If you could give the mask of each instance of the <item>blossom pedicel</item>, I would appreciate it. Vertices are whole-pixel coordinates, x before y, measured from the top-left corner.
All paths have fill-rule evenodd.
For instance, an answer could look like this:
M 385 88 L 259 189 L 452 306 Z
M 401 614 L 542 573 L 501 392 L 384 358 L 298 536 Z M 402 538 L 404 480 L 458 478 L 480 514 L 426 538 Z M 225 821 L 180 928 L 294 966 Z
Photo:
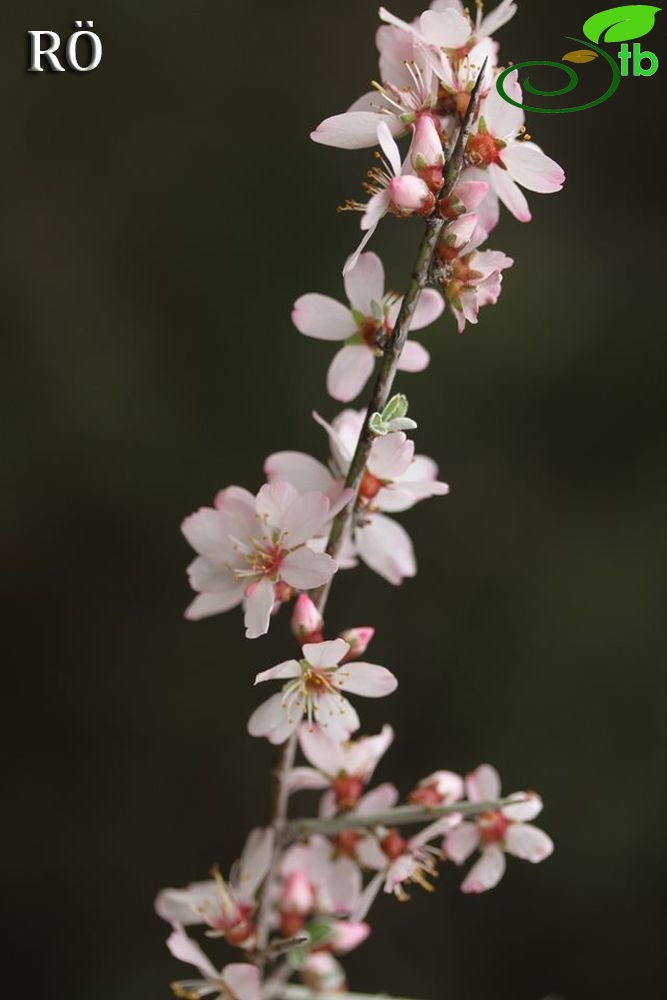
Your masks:
M 549 836 L 532 824 L 543 803 L 533 791 L 502 798 L 498 773 L 486 764 L 466 776 L 440 768 L 418 782 L 404 799 L 393 782 L 373 780 L 395 738 L 387 723 L 374 735 L 360 735 L 361 721 L 349 696 L 384 697 L 397 689 L 397 679 L 388 668 L 362 660 L 376 630 L 369 624 L 331 633 L 324 613 L 334 573 L 363 563 L 393 586 L 417 575 L 413 542 L 395 516 L 449 491 L 432 459 L 416 453 L 406 396 L 391 394 L 396 372 L 422 373 L 430 364 L 428 349 L 408 336 L 439 322 L 461 332 L 479 321 L 480 308 L 497 303 L 510 256 L 485 246 L 504 206 L 522 223 L 532 218 L 522 189 L 547 194 L 562 188 L 564 171 L 526 135 L 523 112 L 500 99 L 494 84 L 502 69 L 494 33 L 516 14 L 517 3 L 504 0 L 487 14 L 478 2 L 474 19 L 460 0 L 436 0 L 411 23 L 380 8 L 378 81 L 344 113 L 327 117 L 311 134 L 316 143 L 353 150 L 379 146 L 365 182 L 367 202 L 348 201 L 344 207 L 361 211 L 362 242 L 344 265 L 345 303 L 317 292 L 300 295 L 291 316 L 300 334 L 336 345 L 327 376 L 328 394 L 343 405 L 351 402 L 374 380 L 368 407 L 315 418 L 328 435 L 320 458 L 295 450 L 275 451 L 265 462 L 266 481 L 256 494 L 233 485 L 183 522 L 183 534 L 197 554 L 187 573 L 196 596 L 185 613 L 193 621 L 243 606 L 246 637 L 263 637 L 273 616 L 289 605 L 293 656 L 256 676 L 255 684 L 276 681 L 280 688 L 255 707 L 247 724 L 249 734 L 280 747 L 270 823 L 252 831 L 228 878 L 215 865 L 209 879 L 159 893 L 155 910 L 172 927 L 167 943 L 173 957 L 197 969 L 197 978 L 178 978 L 171 986 L 176 997 L 229 1000 L 314 999 L 323 991 L 346 994 L 347 982 L 342 958 L 370 936 L 369 914 L 380 891 L 405 900 L 415 886 L 431 891 L 440 864 L 452 871 L 478 853 L 460 888 L 471 895 L 492 889 L 504 875 L 508 854 L 536 864 L 554 850 Z M 425 219 L 425 232 L 405 295 L 390 291 L 380 257 L 364 248 L 386 216 Z M 314 816 L 290 820 L 295 798 L 314 793 L 320 797 Z M 213 961 L 185 930 L 200 927 L 220 952 Z M 514 71 L 505 86 L 518 103 L 521 89 Z

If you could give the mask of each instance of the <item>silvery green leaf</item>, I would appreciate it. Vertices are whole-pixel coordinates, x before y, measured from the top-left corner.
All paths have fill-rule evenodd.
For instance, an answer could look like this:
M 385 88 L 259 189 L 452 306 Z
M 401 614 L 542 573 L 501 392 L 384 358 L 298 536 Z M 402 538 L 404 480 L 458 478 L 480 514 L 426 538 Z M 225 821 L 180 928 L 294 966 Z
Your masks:
M 403 418 L 398 418 L 390 421 L 386 424 L 388 434 L 389 432 L 416 430 L 418 426 L 414 420 L 405 417 Z
M 407 415 L 409 404 L 406 396 L 402 394 L 397 394 L 389 400 L 384 409 L 382 415 L 383 420 L 388 423 L 393 420 L 403 418 Z
M 378 436 L 385 436 L 388 432 L 387 425 L 383 419 L 382 415 L 378 412 L 376 412 L 370 417 L 369 426 L 372 432 Z

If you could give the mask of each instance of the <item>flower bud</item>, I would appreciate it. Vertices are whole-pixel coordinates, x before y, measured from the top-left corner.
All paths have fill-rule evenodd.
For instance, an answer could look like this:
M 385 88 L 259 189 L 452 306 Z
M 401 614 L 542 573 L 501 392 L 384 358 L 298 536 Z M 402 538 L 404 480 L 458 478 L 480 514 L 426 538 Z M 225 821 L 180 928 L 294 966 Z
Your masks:
M 303 872 L 295 871 L 288 875 L 284 880 L 281 893 L 280 908 L 283 913 L 304 915 L 310 912 L 315 902 L 313 889 L 307 877 Z
M 414 805 L 421 805 L 428 808 L 440 806 L 446 803 L 458 801 L 464 797 L 465 792 L 463 779 L 454 772 L 446 771 L 438 771 L 421 781 L 409 797 L 409 801 Z
M 411 162 L 418 175 L 427 185 L 432 192 L 437 193 L 442 186 L 445 158 L 440 134 L 432 116 L 427 114 L 419 117 L 414 127 L 413 139 L 410 152 Z
M 335 922 L 332 928 L 333 932 L 333 937 L 329 945 L 334 954 L 343 955 L 355 949 L 367 939 L 371 930 L 370 926 L 364 922 L 353 922 L 346 920 L 341 920 Z
M 435 203 L 435 198 L 428 186 L 421 178 L 413 175 L 401 175 L 392 179 L 388 186 L 392 207 L 398 215 L 408 215 L 417 214 L 428 215 L 433 210 Z
M 375 634 L 375 629 L 372 627 L 356 627 L 345 631 L 339 636 L 350 645 L 350 650 L 343 661 L 344 663 L 359 657 L 364 654 Z
M 321 642 L 323 638 L 322 631 L 324 622 L 322 616 L 315 606 L 312 600 L 305 594 L 301 594 L 295 602 L 291 623 L 292 633 L 300 644 Z

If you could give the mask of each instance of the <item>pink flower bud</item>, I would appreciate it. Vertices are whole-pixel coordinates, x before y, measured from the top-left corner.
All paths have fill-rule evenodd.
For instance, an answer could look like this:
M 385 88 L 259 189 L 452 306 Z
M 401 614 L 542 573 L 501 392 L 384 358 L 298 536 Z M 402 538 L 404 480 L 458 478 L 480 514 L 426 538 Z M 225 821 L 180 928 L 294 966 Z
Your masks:
M 426 168 L 437 167 L 442 168 L 445 163 L 445 158 L 441 138 L 436 125 L 432 117 L 426 114 L 419 117 L 414 127 L 413 139 L 410 151 L 411 161 L 415 170 L 419 172 Z
M 349 644 L 350 650 L 343 662 L 347 662 L 363 655 L 368 647 L 375 633 L 374 627 L 357 627 L 344 631 L 339 637 Z
M 306 594 L 301 594 L 295 603 L 291 624 L 293 635 L 302 644 L 306 643 L 321 642 L 322 638 L 323 619 L 313 602 Z
M 310 882 L 303 872 L 296 871 L 288 875 L 284 880 L 281 894 L 280 907 L 284 913 L 304 915 L 310 912 L 314 904 L 314 894 Z
M 435 204 L 435 198 L 428 186 L 421 178 L 413 175 L 401 175 L 391 179 L 388 188 L 392 206 L 399 215 L 424 214 L 430 214 Z

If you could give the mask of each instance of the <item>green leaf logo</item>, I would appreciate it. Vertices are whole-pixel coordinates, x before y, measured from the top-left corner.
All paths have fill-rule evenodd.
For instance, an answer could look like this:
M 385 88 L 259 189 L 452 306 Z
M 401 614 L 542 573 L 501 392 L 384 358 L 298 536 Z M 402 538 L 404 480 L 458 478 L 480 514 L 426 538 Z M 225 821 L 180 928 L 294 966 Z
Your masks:
M 583 31 L 587 38 L 596 43 L 602 40 L 606 42 L 623 42 L 641 38 L 650 32 L 654 26 L 656 13 L 662 8 L 646 5 L 627 5 L 617 7 L 595 14 L 586 21 L 583 27 Z

